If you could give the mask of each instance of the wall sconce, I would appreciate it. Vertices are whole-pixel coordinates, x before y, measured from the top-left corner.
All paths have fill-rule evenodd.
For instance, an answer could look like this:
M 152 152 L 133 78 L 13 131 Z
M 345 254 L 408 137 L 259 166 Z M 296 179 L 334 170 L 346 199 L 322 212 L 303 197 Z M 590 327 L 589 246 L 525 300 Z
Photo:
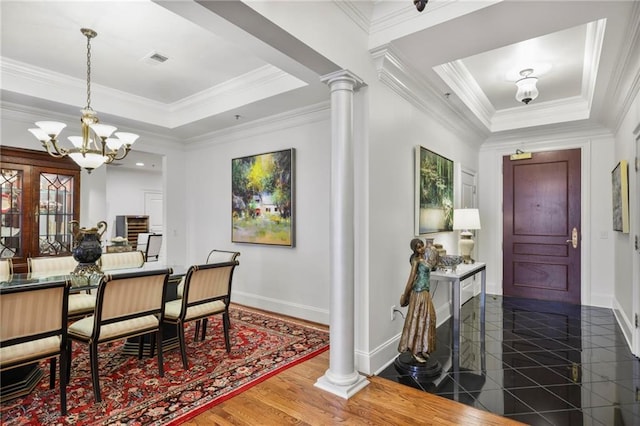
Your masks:
M 527 104 L 538 97 L 539 93 L 536 84 L 538 79 L 536 77 L 532 77 L 533 69 L 530 68 L 520 71 L 520 75 L 524 77 L 516 81 L 517 91 L 515 97 L 517 101 Z
M 459 253 L 463 258 L 463 262 L 466 264 L 470 264 L 476 261 L 470 257 L 475 244 L 471 230 L 481 229 L 479 214 L 479 209 L 454 209 L 453 218 L 453 230 L 461 230 L 459 244 Z

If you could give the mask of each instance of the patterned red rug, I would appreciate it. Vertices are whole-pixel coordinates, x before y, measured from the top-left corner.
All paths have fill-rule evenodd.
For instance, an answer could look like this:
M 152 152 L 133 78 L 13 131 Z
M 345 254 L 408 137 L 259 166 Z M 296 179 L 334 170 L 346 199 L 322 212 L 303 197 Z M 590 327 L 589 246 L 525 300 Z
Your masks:
M 158 377 L 156 357 L 138 360 L 136 356 L 122 354 L 122 342 L 101 345 L 99 362 L 102 403 L 95 403 L 92 388 L 87 346 L 74 343 L 71 380 L 67 388 L 68 402 L 68 416 L 60 417 L 58 383 L 55 389 L 49 389 L 48 362 L 42 365 L 45 376 L 28 396 L 1 403 L 1 420 L 3 425 L 96 425 L 119 424 L 177 425 L 291 366 L 313 357 L 328 349 L 329 339 L 328 331 L 306 326 L 277 317 L 234 306 L 231 310 L 231 354 L 226 354 L 220 315 L 210 319 L 205 342 L 193 341 L 193 327 L 186 329 L 187 351 L 190 367 L 188 371 L 183 370 L 178 347 L 164 353 L 165 377 Z

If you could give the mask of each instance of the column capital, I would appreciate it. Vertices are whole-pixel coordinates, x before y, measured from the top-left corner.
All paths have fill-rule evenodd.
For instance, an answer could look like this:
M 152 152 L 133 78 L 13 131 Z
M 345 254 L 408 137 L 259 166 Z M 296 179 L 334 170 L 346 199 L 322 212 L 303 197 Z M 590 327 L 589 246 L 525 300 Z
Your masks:
M 324 83 L 325 83 L 331 87 L 334 84 L 340 82 L 351 83 L 353 91 L 365 86 L 364 81 L 350 71 L 342 69 L 325 75 L 319 79 Z

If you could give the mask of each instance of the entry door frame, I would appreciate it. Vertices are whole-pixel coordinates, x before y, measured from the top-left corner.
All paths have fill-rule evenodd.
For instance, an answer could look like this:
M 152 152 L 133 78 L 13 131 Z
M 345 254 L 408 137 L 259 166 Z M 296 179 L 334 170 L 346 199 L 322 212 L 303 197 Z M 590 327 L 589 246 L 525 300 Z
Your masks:
M 503 206 L 503 187 L 504 183 L 502 171 L 502 162 L 503 156 L 513 154 L 518 149 L 527 152 L 536 152 L 553 151 L 579 148 L 581 152 L 581 224 L 586 225 L 591 223 L 591 216 L 590 212 L 591 198 L 589 182 L 587 177 L 591 175 L 591 150 L 589 141 L 585 138 L 581 138 L 584 142 L 571 141 L 566 143 L 560 143 L 556 144 L 545 142 L 502 144 L 493 151 L 492 159 L 498 178 L 498 184 L 493 187 L 494 194 L 493 198 L 499 202 L 491 210 L 495 212 L 497 217 L 496 226 L 496 232 L 500 233 L 499 243 L 494 244 L 492 248 L 493 252 L 491 258 L 496 260 L 497 265 L 488 265 L 487 270 L 492 269 L 495 277 L 498 277 L 498 286 L 501 295 L 502 289 L 503 252 L 502 246 Z M 590 264 L 588 256 L 591 250 L 591 229 L 584 226 L 581 232 L 582 236 L 580 248 L 581 262 L 581 305 L 591 305 L 592 297 L 591 275 L 587 268 Z M 479 199 L 482 200 L 482 194 Z
M 640 190 L 640 123 L 634 131 L 635 141 L 635 156 L 629 165 L 630 176 L 635 175 L 635 192 L 633 189 L 631 179 L 629 193 L 631 203 L 635 197 L 635 208 L 632 206 L 634 212 L 631 216 L 630 226 L 630 234 L 632 250 L 632 280 L 633 314 L 635 318 L 640 318 L 640 285 L 636 284 L 640 282 L 640 196 L 637 195 Z M 632 351 L 635 356 L 640 356 L 640 327 L 636 326 L 632 335 Z

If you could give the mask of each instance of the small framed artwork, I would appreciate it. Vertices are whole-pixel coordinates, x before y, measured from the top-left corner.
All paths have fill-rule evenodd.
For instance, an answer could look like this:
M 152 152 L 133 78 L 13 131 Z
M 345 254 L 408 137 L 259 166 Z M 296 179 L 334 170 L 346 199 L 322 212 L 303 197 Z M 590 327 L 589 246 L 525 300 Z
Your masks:
M 453 196 L 454 170 L 454 162 L 423 147 L 417 146 L 415 150 L 415 229 L 416 235 L 448 231 L 453 231 L 453 212 L 454 200 Z
M 625 233 L 629 233 L 629 216 L 628 171 L 628 164 L 626 160 L 621 160 L 613 170 L 612 173 L 612 189 L 613 211 L 613 227 L 614 231 L 619 231 Z
M 232 159 L 232 242 L 261 244 L 293 247 L 295 242 L 294 225 L 294 192 L 295 152 L 292 148 L 283 150 Z

